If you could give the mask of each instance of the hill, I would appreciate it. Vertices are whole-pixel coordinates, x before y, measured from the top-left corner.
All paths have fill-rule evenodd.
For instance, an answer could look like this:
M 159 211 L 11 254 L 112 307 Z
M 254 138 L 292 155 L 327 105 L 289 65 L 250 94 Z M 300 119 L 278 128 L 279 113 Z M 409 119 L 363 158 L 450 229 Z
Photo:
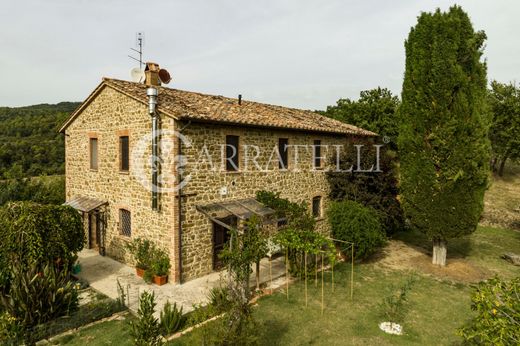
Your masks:
M 42 104 L 16 108 L 0 107 L 0 179 L 15 177 L 22 175 L 31 176 L 64 174 L 64 146 L 63 135 L 57 132 L 60 126 L 67 117 L 80 103 L 74 102 L 62 102 L 57 104 Z

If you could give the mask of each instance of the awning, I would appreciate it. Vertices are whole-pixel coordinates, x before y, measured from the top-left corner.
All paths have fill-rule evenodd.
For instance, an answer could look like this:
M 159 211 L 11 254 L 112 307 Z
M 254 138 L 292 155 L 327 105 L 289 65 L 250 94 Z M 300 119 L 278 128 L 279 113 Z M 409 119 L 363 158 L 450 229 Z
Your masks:
M 104 201 L 88 197 L 82 196 L 74 196 L 74 197 L 64 203 L 64 205 L 68 205 L 82 212 L 89 212 L 107 204 L 108 204 L 108 201 Z
M 204 214 L 213 221 L 229 229 L 231 226 L 223 224 L 220 219 L 223 219 L 230 216 L 234 216 L 244 221 L 254 215 L 256 215 L 263 219 L 275 214 L 275 210 L 272 209 L 265 206 L 253 198 L 247 198 L 249 199 L 244 199 L 219 202 L 206 205 L 200 205 L 196 206 L 196 209 Z

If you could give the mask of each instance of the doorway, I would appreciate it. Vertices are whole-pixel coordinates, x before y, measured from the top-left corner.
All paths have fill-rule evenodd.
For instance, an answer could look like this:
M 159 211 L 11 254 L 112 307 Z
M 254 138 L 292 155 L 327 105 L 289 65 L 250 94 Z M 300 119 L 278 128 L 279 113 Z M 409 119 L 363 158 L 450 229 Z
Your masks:
M 219 270 L 223 267 L 223 263 L 219 256 L 222 251 L 226 245 L 230 238 L 229 230 L 225 227 L 213 221 L 213 270 Z M 227 225 L 231 227 L 237 227 L 237 221 L 236 217 L 231 216 L 218 220 Z

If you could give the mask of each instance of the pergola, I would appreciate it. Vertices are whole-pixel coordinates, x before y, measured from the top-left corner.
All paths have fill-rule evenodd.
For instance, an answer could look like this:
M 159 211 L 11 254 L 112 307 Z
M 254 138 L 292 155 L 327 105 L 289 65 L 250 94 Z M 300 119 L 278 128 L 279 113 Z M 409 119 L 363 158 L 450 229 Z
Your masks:
M 273 221 L 271 217 L 275 214 L 275 210 L 267 207 L 253 198 L 249 198 L 245 199 L 241 199 L 219 202 L 203 205 L 196 206 L 196 209 L 208 217 L 212 221 L 229 230 L 233 230 L 233 225 L 226 224 L 222 220 L 232 216 L 236 217 L 240 221 L 244 221 L 255 215 L 261 218 L 266 223 Z

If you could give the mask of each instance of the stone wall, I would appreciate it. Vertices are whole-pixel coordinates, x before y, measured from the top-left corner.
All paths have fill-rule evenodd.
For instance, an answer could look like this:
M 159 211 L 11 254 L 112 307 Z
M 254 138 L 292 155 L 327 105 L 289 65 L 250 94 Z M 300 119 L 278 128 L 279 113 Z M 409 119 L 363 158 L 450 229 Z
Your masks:
M 253 197 L 259 189 L 282 193 L 281 197 L 297 202 L 308 203 L 310 211 L 312 198 L 316 196 L 322 196 L 322 215 L 324 216 L 327 208 L 329 187 L 326 178 L 324 169 L 313 171 L 312 150 L 306 151 L 302 147 L 289 149 L 289 170 L 285 171 L 278 169 L 278 161 L 276 156 L 270 160 L 273 149 L 277 146 L 279 138 L 289 138 L 289 145 L 299 145 L 312 146 L 315 140 L 320 139 L 322 145 L 346 145 L 346 136 L 325 134 L 319 134 L 290 131 L 207 124 L 189 123 L 181 133 L 191 140 L 191 147 L 183 146 L 182 151 L 187 159 L 187 164 L 184 168 L 183 178 L 190 180 L 182 192 L 182 230 L 183 280 L 188 280 L 211 272 L 213 251 L 212 244 L 212 222 L 203 214 L 196 210 L 196 206 L 221 201 Z M 240 168 L 238 172 L 227 172 L 221 168 L 222 146 L 225 142 L 226 135 L 238 135 L 240 143 Z M 244 147 L 244 145 L 260 147 L 260 152 L 257 161 L 262 168 L 269 168 L 269 172 L 262 172 L 252 163 L 246 168 L 246 157 L 250 159 L 255 156 L 256 150 L 252 147 Z M 317 230 L 327 233 L 329 229 L 326 219 L 322 217 L 317 220 Z M 296 167 L 295 150 L 298 150 L 299 163 Z M 221 195 L 221 188 L 227 189 L 227 194 Z M 215 170 L 211 171 L 210 157 Z M 331 147 L 330 155 L 334 154 L 335 149 Z M 330 162 L 330 157 L 322 161 Z M 293 171 L 298 167 L 300 171 Z
M 176 251 L 174 235 L 175 215 L 175 193 L 166 193 L 161 196 L 161 211 L 153 211 L 151 207 L 151 192 L 140 181 L 135 174 L 139 164 L 131 153 L 129 172 L 121 172 L 119 168 L 119 135 L 129 135 L 130 152 L 137 152 L 142 145 L 142 139 L 149 135 L 151 130 L 151 123 L 146 106 L 108 87 L 104 87 L 72 123 L 66 130 L 65 144 L 66 148 L 66 194 L 67 200 L 77 195 L 108 201 L 106 235 L 105 243 L 108 256 L 127 262 L 131 261 L 123 246 L 131 239 L 120 234 L 119 225 L 119 209 L 123 208 L 131 211 L 132 237 L 144 237 L 150 239 L 169 251 L 174 260 Z M 91 170 L 89 159 L 89 140 L 92 136 L 98 138 L 98 170 Z M 162 125 L 163 129 L 173 129 L 175 124 L 173 119 L 163 117 Z M 140 174 L 149 179 L 151 173 L 149 167 L 145 167 Z M 142 148 L 144 156 L 149 157 L 152 149 L 147 145 Z M 167 171 L 172 167 L 162 167 Z

